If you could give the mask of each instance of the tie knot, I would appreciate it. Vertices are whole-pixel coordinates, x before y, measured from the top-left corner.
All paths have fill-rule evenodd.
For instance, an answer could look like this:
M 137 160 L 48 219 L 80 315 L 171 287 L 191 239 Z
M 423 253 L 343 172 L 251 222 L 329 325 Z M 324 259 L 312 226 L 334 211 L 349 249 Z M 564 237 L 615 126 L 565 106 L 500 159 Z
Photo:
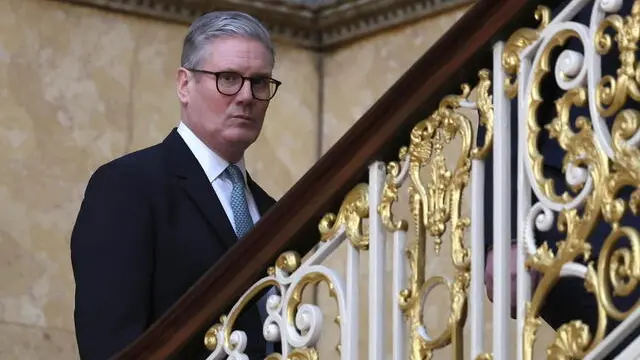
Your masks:
M 239 167 L 233 164 L 231 164 L 226 168 L 227 172 L 231 179 L 234 184 L 244 184 L 244 178 L 242 172 L 239 168 Z

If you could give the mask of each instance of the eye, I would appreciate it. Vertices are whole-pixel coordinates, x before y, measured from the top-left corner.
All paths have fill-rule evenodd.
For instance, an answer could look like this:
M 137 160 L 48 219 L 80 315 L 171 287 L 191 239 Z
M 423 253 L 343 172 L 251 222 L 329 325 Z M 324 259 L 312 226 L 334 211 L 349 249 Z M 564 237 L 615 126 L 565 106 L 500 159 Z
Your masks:
M 219 76 L 220 80 L 226 83 L 233 83 L 237 81 L 238 77 L 236 74 L 230 73 L 221 73 Z
M 269 84 L 269 78 L 261 77 L 257 78 L 254 78 L 251 80 L 253 85 L 260 88 L 267 87 Z

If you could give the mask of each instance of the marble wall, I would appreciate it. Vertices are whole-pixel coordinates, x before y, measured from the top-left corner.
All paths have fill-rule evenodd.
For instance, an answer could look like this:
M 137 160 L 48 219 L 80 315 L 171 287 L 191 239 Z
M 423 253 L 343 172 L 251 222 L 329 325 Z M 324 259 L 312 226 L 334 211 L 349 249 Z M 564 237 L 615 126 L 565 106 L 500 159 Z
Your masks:
M 326 55 L 324 63 L 324 80 L 323 127 L 322 150 L 326 151 L 349 129 L 420 56 L 424 54 L 435 41 L 458 19 L 464 14 L 468 7 L 462 7 L 427 19 L 370 37 Z

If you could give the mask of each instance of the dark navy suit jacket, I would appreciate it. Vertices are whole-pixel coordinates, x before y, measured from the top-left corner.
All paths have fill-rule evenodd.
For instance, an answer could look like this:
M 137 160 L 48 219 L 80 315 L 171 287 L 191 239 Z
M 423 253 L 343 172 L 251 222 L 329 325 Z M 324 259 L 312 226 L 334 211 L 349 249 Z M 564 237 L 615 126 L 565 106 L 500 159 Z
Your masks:
M 237 241 L 235 233 L 203 170 L 175 128 L 161 144 L 127 155 L 100 167 L 90 178 L 71 238 L 71 256 L 76 284 L 75 305 L 75 327 L 80 356 L 85 360 L 103 360 L 112 356 L 131 343 L 159 318 Z M 239 319 L 237 328 L 246 331 L 249 339 L 247 353 L 252 360 L 265 357 L 265 345 L 258 309 L 254 304 Z M 205 359 L 209 352 L 203 346 L 204 330 L 178 354 L 177 359 Z M 265 213 L 275 201 L 249 178 L 248 183 L 261 214 Z

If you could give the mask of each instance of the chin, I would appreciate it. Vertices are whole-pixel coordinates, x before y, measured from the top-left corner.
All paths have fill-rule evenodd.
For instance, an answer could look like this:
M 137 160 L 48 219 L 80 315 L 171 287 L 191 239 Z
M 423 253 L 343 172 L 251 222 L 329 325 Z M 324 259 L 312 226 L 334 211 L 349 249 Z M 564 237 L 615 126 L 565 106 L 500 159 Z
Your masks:
M 235 130 L 228 135 L 227 139 L 232 142 L 237 143 L 242 143 L 248 146 L 255 142 L 259 134 L 259 131 L 252 130 L 246 129 L 233 129 Z

